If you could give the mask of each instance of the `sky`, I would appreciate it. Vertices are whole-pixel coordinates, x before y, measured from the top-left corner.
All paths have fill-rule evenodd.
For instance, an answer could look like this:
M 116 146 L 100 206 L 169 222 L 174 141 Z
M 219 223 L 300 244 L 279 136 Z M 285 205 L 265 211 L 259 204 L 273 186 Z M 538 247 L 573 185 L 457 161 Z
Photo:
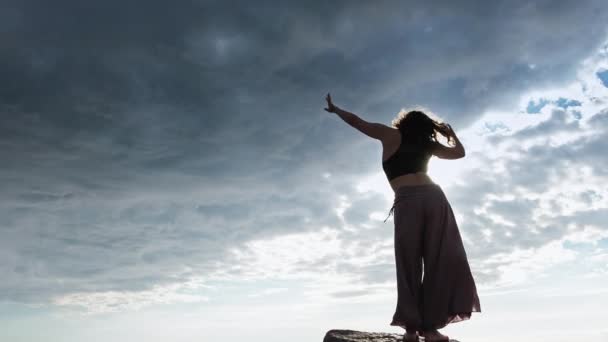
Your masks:
M 422 106 L 454 128 L 467 153 L 463 160 L 430 159 L 428 174 L 443 189 L 455 213 L 480 298 L 482 312 L 440 330 L 454 339 L 473 342 L 526 340 L 564 342 L 575 338 L 608 341 L 604 317 L 608 300 L 608 64 L 608 4 L 604 1 L 308 1 L 304 2 L 148 1 L 144 2 L 0 0 L 0 161 L 0 341 L 180 341 L 266 341 L 319 342 L 330 328 L 403 333 L 403 328 L 389 326 L 397 300 L 392 217 L 385 221 L 394 196 L 381 167 L 382 145 L 323 109 L 328 91 L 336 104 L 368 121 L 389 124 L 401 109 Z

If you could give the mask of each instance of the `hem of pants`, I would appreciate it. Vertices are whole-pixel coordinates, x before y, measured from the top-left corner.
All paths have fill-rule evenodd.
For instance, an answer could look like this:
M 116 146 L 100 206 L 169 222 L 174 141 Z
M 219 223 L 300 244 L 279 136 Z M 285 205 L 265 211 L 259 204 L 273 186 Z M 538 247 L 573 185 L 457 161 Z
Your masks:
M 414 330 L 419 334 L 421 334 L 423 330 L 422 329 L 421 327 L 413 327 L 413 325 L 411 324 L 406 324 L 405 322 L 393 320 L 390 324 L 392 326 L 397 326 L 401 327 L 406 330 Z
M 450 324 L 456 323 L 468 320 L 470 320 L 473 312 L 482 312 L 478 311 L 473 310 L 475 311 L 450 314 L 444 322 L 440 324 L 429 327 L 424 324 L 422 327 L 412 327 L 412 324 L 408 324 L 402 321 L 393 320 L 390 324 L 392 326 L 397 326 L 401 327 L 406 330 L 416 330 L 421 335 L 424 331 L 436 329 L 441 329 Z

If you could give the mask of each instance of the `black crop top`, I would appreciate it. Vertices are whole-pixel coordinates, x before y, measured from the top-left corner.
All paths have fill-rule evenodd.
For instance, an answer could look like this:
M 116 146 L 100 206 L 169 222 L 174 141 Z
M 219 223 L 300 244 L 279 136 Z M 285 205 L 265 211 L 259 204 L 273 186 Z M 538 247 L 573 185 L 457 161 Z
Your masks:
M 414 173 L 422 171 L 426 172 L 427 170 L 428 162 L 431 156 L 430 151 L 425 151 L 420 147 L 403 141 L 403 137 L 402 137 L 400 146 L 395 153 L 390 156 L 387 160 L 382 162 L 383 169 L 389 181 L 399 176 L 410 173 Z

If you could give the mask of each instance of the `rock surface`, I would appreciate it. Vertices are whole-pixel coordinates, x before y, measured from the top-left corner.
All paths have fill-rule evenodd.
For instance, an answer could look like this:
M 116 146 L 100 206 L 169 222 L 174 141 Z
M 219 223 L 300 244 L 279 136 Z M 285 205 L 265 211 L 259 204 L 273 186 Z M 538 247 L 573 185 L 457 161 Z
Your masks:
M 384 333 L 366 332 L 350 330 L 340 330 L 334 329 L 327 332 L 322 342 L 402 342 L 404 333 L 400 334 L 390 333 Z M 419 341 L 424 342 L 424 337 L 420 336 Z M 451 338 L 449 342 L 459 342 Z

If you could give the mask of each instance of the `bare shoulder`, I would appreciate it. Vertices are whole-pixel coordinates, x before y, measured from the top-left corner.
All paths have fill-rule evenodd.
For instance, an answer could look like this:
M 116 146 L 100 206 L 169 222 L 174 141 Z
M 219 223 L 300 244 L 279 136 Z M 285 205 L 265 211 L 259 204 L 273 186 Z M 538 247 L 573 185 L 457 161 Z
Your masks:
M 383 146 L 399 145 L 401 137 L 399 130 L 396 128 L 388 126 L 382 124 L 383 126 L 382 131 L 383 129 L 383 133 L 380 140 L 381 140 Z

